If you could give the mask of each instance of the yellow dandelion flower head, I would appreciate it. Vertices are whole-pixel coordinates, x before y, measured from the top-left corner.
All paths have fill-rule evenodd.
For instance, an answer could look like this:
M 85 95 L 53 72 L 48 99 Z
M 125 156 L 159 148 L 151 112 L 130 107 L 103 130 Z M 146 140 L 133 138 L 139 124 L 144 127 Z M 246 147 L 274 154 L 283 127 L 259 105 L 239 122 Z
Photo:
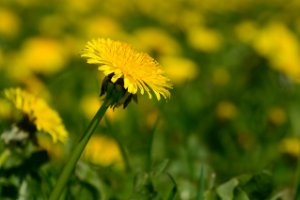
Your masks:
M 91 64 L 98 64 L 99 66 L 98 70 L 103 72 L 105 76 L 111 76 L 111 82 L 115 84 L 118 79 L 124 79 L 124 87 L 129 93 L 134 94 L 140 93 L 143 94 L 147 92 L 150 98 L 152 98 L 152 91 L 159 101 L 162 95 L 166 100 L 171 96 L 169 91 L 172 87 L 168 78 L 164 76 L 164 72 L 158 63 L 146 53 L 136 52 L 129 44 L 109 39 L 100 38 L 88 42 L 82 56 L 87 58 L 87 62 Z
M 68 136 L 68 134 L 66 130 L 58 113 L 49 107 L 46 102 L 42 99 L 35 96 L 19 88 L 11 88 L 5 90 L 4 93 L 5 97 L 12 102 L 15 107 L 23 113 L 36 128 L 39 131 L 47 133 L 51 136 L 54 142 L 60 141 L 61 142 L 65 142 Z

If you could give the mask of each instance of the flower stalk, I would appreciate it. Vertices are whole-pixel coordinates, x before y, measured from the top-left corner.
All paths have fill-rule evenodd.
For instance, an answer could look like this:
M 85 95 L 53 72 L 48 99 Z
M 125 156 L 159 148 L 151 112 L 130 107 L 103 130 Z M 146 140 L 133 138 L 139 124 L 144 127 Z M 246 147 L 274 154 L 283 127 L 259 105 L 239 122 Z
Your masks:
M 163 75 L 164 73 L 159 64 L 152 58 L 148 54 L 137 52 L 128 44 L 108 39 L 99 39 L 88 42 L 82 56 L 87 58 L 87 62 L 91 64 L 97 64 L 99 65 L 98 69 L 104 73 L 105 77 L 102 83 L 100 95 L 104 97 L 104 102 L 90 123 L 87 129 L 72 153 L 59 178 L 50 196 L 49 200 L 58 200 L 75 166 L 95 129 L 109 107 L 114 109 L 122 105 L 124 109 L 133 99 L 136 103 L 138 90 L 141 94 L 148 93 L 150 99 L 153 92 L 159 101 L 163 97 L 166 99 L 170 98 L 170 93 L 169 89 L 173 89 L 169 79 Z M 125 149 L 121 146 L 122 153 L 126 162 L 127 160 Z M 129 169 L 129 164 L 127 161 L 127 169 Z
M 6 161 L 10 156 L 11 155 L 11 151 L 8 149 L 6 149 L 1 153 L 0 158 L 0 168 L 3 166 Z
M 91 136 L 95 130 L 99 123 L 103 117 L 109 105 L 108 101 L 106 100 L 99 109 L 90 123 L 85 132 L 79 141 L 62 171 L 54 188 L 50 196 L 49 200 L 58 200 L 66 184 L 74 169 L 76 164 L 80 157 Z
M 298 156 L 298 162 L 297 167 L 296 178 L 295 191 L 295 195 L 294 199 L 296 200 L 300 200 L 300 153 Z

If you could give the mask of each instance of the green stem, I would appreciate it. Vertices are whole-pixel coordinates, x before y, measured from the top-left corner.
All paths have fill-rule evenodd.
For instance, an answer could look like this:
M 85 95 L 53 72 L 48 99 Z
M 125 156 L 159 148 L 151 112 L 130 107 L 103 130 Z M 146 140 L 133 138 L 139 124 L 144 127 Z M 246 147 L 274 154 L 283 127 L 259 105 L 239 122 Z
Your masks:
M 118 145 L 120 149 L 121 153 L 125 163 L 125 167 L 127 172 L 130 173 L 132 169 L 130 164 L 127 152 L 124 146 L 120 140 L 118 139 L 117 138 Z
M 297 171 L 296 178 L 295 193 L 295 198 L 293 199 L 297 200 L 300 200 L 300 153 L 298 157 Z
M 203 165 L 201 165 L 200 174 L 198 189 L 197 196 L 197 200 L 204 200 L 204 181 L 205 183 L 204 178 L 204 170 Z
M 104 115 L 109 105 L 107 101 L 105 101 L 99 109 L 90 123 L 85 132 L 79 141 L 62 171 L 54 188 L 50 196 L 49 200 L 58 200 L 70 176 L 85 147 L 94 131 Z
M 9 149 L 6 149 L 1 153 L 0 158 L 0 168 L 1 168 L 9 157 L 10 157 L 11 153 Z

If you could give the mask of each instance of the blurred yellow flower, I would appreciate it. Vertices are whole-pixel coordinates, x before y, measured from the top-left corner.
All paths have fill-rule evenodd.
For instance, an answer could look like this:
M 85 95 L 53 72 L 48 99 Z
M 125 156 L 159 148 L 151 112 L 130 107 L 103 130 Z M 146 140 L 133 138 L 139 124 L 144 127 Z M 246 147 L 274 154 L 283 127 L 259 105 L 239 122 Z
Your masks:
M 193 27 L 198 26 L 198 25 L 203 23 L 204 22 L 204 18 L 197 10 L 193 10 L 190 9 L 186 10 L 182 10 L 179 17 L 178 18 L 176 24 L 183 30 L 187 30 L 191 27 Z
M 165 71 L 168 76 L 169 77 L 170 77 L 175 84 L 181 84 L 185 82 L 186 81 L 194 79 L 199 75 L 199 68 L 193 61 L 186 58 L 181 57 L 165 56 L 166 57 L 161 57 L 160 60 L 161 64 L 165 67 Z
M 44 82 L 35 75 L 28 75 L 30 76 L 25 76 L 19 80 L 22 85 L 31 93 L 35 95 L 37 94 L 41 97 L 43 97 L 43 99 L 48 100 L 51 98 L 51 95 L 48 90 Z
M 228 101 L 221 101 L 223 102 L 219 102 L 216 109 L 216 113 L 218 118 L 222 120 L 229 120 L 233 119 L 236 115 L 237 114 L 237 110 L 236 106 L 232 103 Z
M 282 153 L 285 153 L 295 157 L 298 157 L 300 152 L 300 141 L 299 139 L 295 137 L 294 138 L 290 137 L 292 138 L 286 138 L 281 141 L 280 145 L 280 149 Z
M 262 55 L 266 57 L 270 60 L 271 66 L 278 70 L 282 72 L 290 78 L 295 81 L 300 82 L 300 55 L 299 42 L 294 34 L 283 24 L 278 22 L 275 22 L 270 24 L 261 31 L 258 37 L 254 42 L 254 46 L 257 51 Z
M 273 107 L 269 112 L 269 120 L 272 124 L 277 125 L 281 125 L 285 123 L 287 118 L 286 112 L 283 109 L 279 107 Z
M 91 119 L 95 114 L 100 107 L 101 105 L 99 96 L 95 95 L 87 95 L 83 97 L 80 103 L 80 106 L 85 116 L 89 119 Z M 106 112 L 105 117 L 106 117 L 111 120 L 114 120 L 122 116 L 122 110 L 120 109 L 115 110 L 115 109 L 108 108 Z
M 95 5 L 96 2 L 98 2 L 94 0 L 76 1 L 68 0 L 64 0 L 63 4 L 61 6 L 65 9 L 64 12 L 70 14 L 74 15 L 78 15 L 79 12 L 80 14 L 89 12 Z
M 82 158 L 91 162 L 91 163 L 106 167 L 112 166 L 118 169 L 122 169 L 124 168 L 124 164 L 121 152 L 116 141 L 111 138 L 102 135 L 96 134 L 94 134 L 90 139 L 83 153 L 83 154 Z
M 92 118 L 100 107 L 101 105 L 99 96 L 95 95 L 86 95 L 81 99 L 80 106 L 83 112 L 88 119 Z
M 242 42 L 247 42 L 245 43 L 252 42 L 259 30 L 255 22 L 253 21 L 245 21 L 243 22 L 242 22 L 235 27 L 235 32 L 237 36 Z
M 66 20 L 61 20 L 62 18 L 63 17 L 59 15 L 55 13 L 56 14 L 51 14 L 41 18 L 40 22 L 39 23 L 39 30 L 42 34 L 55 36 L 59 36 L 63 34 L 64 34 L 64 29 L 67 25 L 67 24 Z M 52 28 L 49 28 L 50 27 Z
M 225 67 L 218 67 L 214 69 L 213 68 L 212 80 L 215 85 L 222 86 L 226 85 L 230 80 L 230 76 L 229 72 L 225 69 L 223 68 Z
M 26 70 L 29 75 L 31 72 L 44 74 L 49 75 L 53 74 L 61 70 L 64 66 L 67 60 L 67 56 L 64 48 L 62 44 L 57 41 L 53 39 L 47 38 L 37 37 L 26 40 L 18 57 L 17 62 L 13 65 L 15 65 L 15 74 L 19 72 L 19 76 L 22 76 Z
M 18 4 L 17 5 L 24 7 L 23 8 L 27 7 L 31 7 L 36 6 L 41 4 L 41 2 L 37 0 L 16 0 L 14 1 Z
M 87 62 L 93 64 L 98 64 L 100 65 L 98 69 L 104 73 L 106 77 L 112 76 L 110 81 L 115 84 L 118 79 L 122 79 L 124 82 L 124 87 L 129 93 L 133 94 L 137 94 L 138 90 L 142 95 L 146 91 L 151 99 L 152 98 L 151 89 L 154 93 L 159 101 L 162 95 L 166 99 L 170 97 L 170 93 L 169 91 L 172 87 L 169 81 L 169 79 L 164 76 L 164 72 L 156 61 L 147 54 L 138 52 L 133 49 L 130 45 L 118 41 L 114 41 L 109 39 L 104 39 L 100 38 L 102 39 L 93 40 L 87 43 L 86 48 L 83 53 L 81 57 L 87 57 Z
M 0 98 L 0 119 L 4 119 L 9 117 L 10 115 L 11 110 L 10 109 L 10 105 L 8 101 L 7 103 L 7 100 Z
M 156 53 L 163 55 L 174 55 L 178 54 L 181 50 L 180 46 L 175 39 L 171 38 L 173 37 L 161 28 L 151 27 L 147 27 L 145 28 L 141 28 L 135 31 L 134 34 L 133 38 L 134 38 L 133 42 L 138 48 L 143 50 L 147 52 L 151 52 Z
M 85 23 L 84 24 L 84 30 L 86 31 L 87 37 L 96 37 L 98 36 L 105 37 L 113 35 L 117 35 L 121 33 L 122 31 L 122 30 L 119 24 L 113 18 L 109 17 L 99 17 L 90 19 Z
M 62 143 L 55 143 L 55 144 L 50 140 L 52 139 L 44 135 L 40 135 L 40 133 L 37 137 L 38 144 L 42 149 L 46 150 L 49 156 L 55 160 L 62 160 L 64 157 L 64 149 Z
M 14 13 L 11 11 L 7 9 L 1 8 L 0 11 L 0 36 L 10 37 L 14 37 L 15 36 L 19 33 L 20 29 L 20 20 L 18 16 Z
M 5 97 L 12 102 L 16 109 L 20 110 L 24 115 L 36 128 L 39 131 L 47 133 L 51 136 L 54 142 L 60 141 L 61 142 L 65 142 L 68 136 L 68 134 L 64 126 L 60 117 L 57 112 L 50 108 L 45 101 L 19 88 L 13 88 L 9 89 L 6 89 L 4 92 Z
M 299 42 L 296 35 L 286 27 L 287 26 L 280 22 L 272 22 L 262 28 L 258 27 L 255 23 L 250 21 L 245 21 L 247 22 L 242 23 L 236 27 L 236 32 L 241 41 L 245 42 L 253 46 L 256 51 L 262 56 L 263 56 L 269 60 L 271 67 L 279 71 L 284 74 L 292 80 L 296 82 L 300 82 L 300 51 Z
M 173 11 L 177 10 L 175 11 L 179 10 L 180 6 L 180 1 L 176 0 L 173 0 L 171 4 L 169 1 L 152 0 L 150 1 L 134 1 L 135 5 L 139 11 L 143 13 L 145 15 L 149 15 L 153 18 L 160 18 L 160 21 L 166 21 L 166 18 L 169 18 L 169 16 L 176 12 Z M 167 15 L 165 14 L 168 13 Z
M 81 40 L 79 40 L 77 36 L 73 35 L 69 35 L 65 34 L 64 35 L 63 41 L 64 41 L 62 45 L 64 45 L 64 49 L 67 55 L 74 56 L 78 57 L 77 56 L 79 51 L 80 52 L 82 49 L 82 47 L 85 43 L 85 41 Z
M 220 49 L 222 42 L 222 36 L 217 32 L 216 31 L 203 26 L 199 26 L 197 27 L 193 27 L 188 30 L 187 35 L 187 39 L 191 47 L 192 47 L 199 50 L 210 53 L 210 52 L 214 52 Z

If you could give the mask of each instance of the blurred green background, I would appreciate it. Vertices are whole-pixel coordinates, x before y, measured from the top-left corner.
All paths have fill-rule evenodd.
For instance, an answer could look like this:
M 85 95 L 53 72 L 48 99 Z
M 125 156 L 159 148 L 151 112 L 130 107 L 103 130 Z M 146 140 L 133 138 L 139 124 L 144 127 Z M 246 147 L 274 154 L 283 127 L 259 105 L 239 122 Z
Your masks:
M 175 194 L 175 199 L 201 199 L 201 186 L 207 193 L 233 178 L 246 174 L 255 177 L 263 174 L 268 177 L 258 181 L 256 189 L 249 189 L 241 181 L 232 188 L 244 190 L 250 199 L 277 199 L 291 199 L 296 179 L 297 160 L 300 149 L 300 42 L 300 1 L 292 0 L 230 0 L 226 1 L 214 0 L 185 0 L 163 1 L 158 0 L 140 1 L 136 0 L 76 1 L 0 0 L 0 90 L 10 87 L 21 87 L 43 98 L 59 112 L 70 135 L 67 144 L 54 144 L 49 140 L 41 138 L 40 147 L 46 149 L 50 156 L 49 160 L 36 168 L 39 179 L 27 174 L 22 177 L 0 173 L 1 196 L 15 200 L 19 194 L 26 199 L 46 199 L 56 179 L 72 148 L 101 104 L 99 96 L 102 77 L 95 66 L 89 65 L 80 55 L 87 41 L 101 37 L 122 41 L 130 44 L 140 51 L 147 52 L 161 64 L 174 86 L 171 99 L 166 102 L 152 100 L 140 95 L 138 104 L 132 104 L 126 109 L 109 110 L 95 134 L 98 138 L 89 147 L 91 153 L 80 161 L 64 195 L 64 199 L 165 199 Z M 2 96 L 0 100 L 0 133 L 8 129 L 14 121 L 10 105 Z M 2 168 L 10 169 L 17 161 L 11 159 L 10 164 L 1 163 Z M 17 156 L 18 163 L 27 158 L 32 152 L 28 154 Z M 263 181 L 265 190 L 257 189 Z M 218 198 L 223 199 L 221 192 L 217 190 Z M 4 152 L 5 145 L 1 144 L 0 152 Z

